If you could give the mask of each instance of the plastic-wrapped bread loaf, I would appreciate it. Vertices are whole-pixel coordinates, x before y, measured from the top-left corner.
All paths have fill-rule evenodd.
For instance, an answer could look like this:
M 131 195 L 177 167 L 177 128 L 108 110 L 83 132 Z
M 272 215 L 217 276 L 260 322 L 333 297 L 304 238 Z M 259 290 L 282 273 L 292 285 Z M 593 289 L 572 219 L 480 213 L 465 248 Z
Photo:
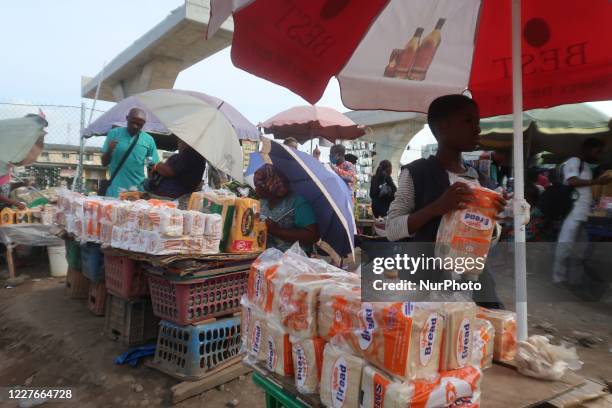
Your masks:
M 434 308 L 413 308 L 411 302 L 399 303 L 361 303 L 359 286 L 342 285 L 334 282 L 321 290 L 318 315 L 319 335 L 329 340 L 336 335 L 343 337 L 353 351 L 372 364 L 401 379 L 435 379 L 438 373 L 443 324 L 441 317 Z
M 411 314 L 410 349 L 407 358 L 407 365 L 401 364 L 400 369 L 406 367 L 405 374 L 399 378 L 412 379 L 433 379 L 437 377 L 439 363 L 441 356 L 441 350 L 443 330 L 442 320 L 440 315 L 437 311 L 418 307 L 407 302 L 400 305 L 402 317 Z
M 517 351 L 516 322 L 516 313 L 504 310 L 496 310 L 480 308 L 477 314 L 478 317 L 490 321 L 495 330 L 494 347 L 494 353 L 493 357 L 495 361 L 499 361 L 506 362 L 514 360 Z
M 247 290 L 247 295 L 250 302 L 257 305 L 267 312 L 271 311 L 273 294 L 272 279 L 276 273 L 282 257 L 283 253 L 275 248 L 270 248 L 263 252 L 251 265 L 249 272 Z
M 223 226 L 222 221 L 222 217 L 218 214 L 206 214 L 205 221 L 205 228 L 204 235 L 210 237 L 214 237 L 220 240 L 222 236 Z
M 103 244 L 107 245 L 111 245 L 112 241 L 113 225 L 113 223 L 105 220 L 100 222 L 100 242 Z
M 358 283 L 355 285 L 339 283 L 334 281 L 333 284 L 326 285 L 322 288 L 319 297 L 318 322 L 318 335 L 328 341 L 337 334 L 347 334 L 352 328 L 359 327 L 359 313 L 361 309 L 361 288 Z
M 285 279 L 274 285 L 274 292 L 272 305 L 272 314 L 283 326 L 293 336 L 304 338 L 312 338 L 317 336 L 317 307 L 320 291 L 324 285 L 329 284 L 330 280 L 324 275 L 316 275 L 304 273 L 289 275 Z M 280 267 L 277 273 L 280 276 L 286 277 Z
M 312 338 L 317 336 L 317 314 L 320 292 L 325 286 L 341 284 L 346 281 L 350 286 L 359 281 L 357 276 L 318 261 L 287 251 L 284 255 L 273 280 L 274 291 L 272 305 L 272 312 L 292 336 L 306 338 Z
M 468 204 L 467 208 L 450 212 L 444 215 L 438 229 L 436 241 L 436 256 L 442 258 L 463 258 L 464 261 L 470 259 L 471 263 L 464 262 L 466 276 L 477 276 L 482 272 L 484 265 L 482 259 L 486 259 L 489 251 L 497 213 L 495 201 L 499 193 L 479 186 L 476 182 L 470 183 L 466 180 L 474 192 L 474 201 Z M 481 258 L 479 263 L 476 258 Z
M 360 407 L 364 408 L 369 407 L 392 408 L 406 408 L 410 407 L 413 389 L 410 383 L 395 383 L 392 378 L 372 366 L 366 365 L 363 371 L 361 386 L 361 396 Z
M 200 237 L 204 235 L 205 229 L 206 219 L 206 215 L 200 212 L 196 211 L 182 211 L 183 219 L 183 234 L 194 237 Z
M 323 367 L 321 376 L 320 393 L 321 402 L 327 407 L 339 408 L 343 407 L 350 408 L 359 406 L 359 397 L 361 385 L 361 380 L 364 363 L 362 359 L 329 343 L 324 348 Z
M 411 309 L 411 303 L 362 303 L 359 315 L 359 326 L 351 331 L 347 339 L 349 344 L 355 353 L 361 356 L 367 361 L 402 380 L 417 379 L 425 379 L 432 380 L 437 379 L 442 337 L 442 319 L 438 313 L 429 309 L 417 308 Z
M 267 330 L 265 342 L 265 362 L 267 369 L 282 376 L 293 376 L 293 370 L 292 349 L 288 333 L 285 332 L 278 322 L 268 318 Z
M 493 325 L 486 319 L 477 318 L 475 325 L 475 333 L 473 343 L 472 360 L 472 364 L 483 369 L 488 368 L 492 366 L 494 349 L 494 345 L 495 331 Z
M 325 342 L 322 338 L 303 339 L 290 336 L 290 340 L 292 345 L 292 352 L 293 370 L 295 381 L 295 386 L 300 393 L 307 394 L 317 393 L 319 388 L 319 384 L 321 377 L 321 373 L 323 361 L 323 351 L 325 346 Z
M 254 362 L 266 360 L 266 348 L 265 344 L 267 337 L 267 323 L 265 315 L 259 310 L 246 302 L 243 301 L 243 313 L 247 316 L 245 323 L 246 330 L 243 335 L 242 341 L 245 346 L 248 361 Z
M 241 299 L 241 352 L 246 352 L 249 346 L 250 333 L 249 331 L 251 328 L 252 308 L 250 303 L 244 294 Z
M 476 312 L 476 305 L 471 302 L 449 302 L 442 305 L 444 321 L 444 337 L 440 362 L 440 371 L 447 371 L 462 368 L 471 363 L 472 355 L 473 340 L 475 328 Z
M 478 408 L 480 399 L 480 382 L 482 376 L 480 370 L 472 366 L 467 366 L 461 369 L 448 371 L 441 373 L 439 380 L 435 382 L 419 381 L 412 382 L 413 392 L 411 403 L 409 407 L 413 408 L 422 407 L 447 407 Z

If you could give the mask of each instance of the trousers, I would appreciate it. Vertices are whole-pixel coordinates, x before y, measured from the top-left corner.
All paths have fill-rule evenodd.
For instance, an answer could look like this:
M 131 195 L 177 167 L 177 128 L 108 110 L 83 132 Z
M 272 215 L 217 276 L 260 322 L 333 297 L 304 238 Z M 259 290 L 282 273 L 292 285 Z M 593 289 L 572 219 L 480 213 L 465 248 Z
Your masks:
M 588 248 L 588 238 L 584 224 L 584 221 L 580 221 L 571 216 L 571 213 L 563 222 L 559 235 L 555 252 L 555 256 L 552 279 L 554 283 L 558 283 L 567 282 L 571 284 L 580 284 L 584 275 L 584 268 L 583 263 L 586 251 Z

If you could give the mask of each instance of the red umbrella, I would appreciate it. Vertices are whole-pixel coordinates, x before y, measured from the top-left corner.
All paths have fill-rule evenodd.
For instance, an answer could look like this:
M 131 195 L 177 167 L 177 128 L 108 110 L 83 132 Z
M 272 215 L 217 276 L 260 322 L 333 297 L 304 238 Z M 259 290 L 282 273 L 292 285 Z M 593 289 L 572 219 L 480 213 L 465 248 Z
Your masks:
M 234 33 L 231 54 L 233 62 L 237 67 L 290 89 L 312 104 L 319 100 L 332 76 L 338 76 L 344 104 L 350 109 L 378 109 L 425 112 L 430 102 L 437 96 L 469 90 L 480 106 L 482 117 L 512 113 L 511 20 L 511 2 L 507 0 L 292 0 L 243 0 L 233 2 Z M 522 44 L 524 108 L 529 109 L 612 98 L 612 55 L 610 51 L 612 2 L 605 0 L 522 0 Z M 209 36 L 232 11 L 227 0 L 212 0 Z
M 275 115 L 259 125 L 267 133 L 272 133 L 277 138 L 284 139 L 288 137 L 295 137 L 300 144 L 315 137 L 322 137 L 332 142 L 337 139 L 350 140 L 355 139 L 361 136 L 365 133 L 365 127 L 356 124 L 345 115 L 329 107 L 321 107 L 308 105 L 295 107 L 282 112 Z

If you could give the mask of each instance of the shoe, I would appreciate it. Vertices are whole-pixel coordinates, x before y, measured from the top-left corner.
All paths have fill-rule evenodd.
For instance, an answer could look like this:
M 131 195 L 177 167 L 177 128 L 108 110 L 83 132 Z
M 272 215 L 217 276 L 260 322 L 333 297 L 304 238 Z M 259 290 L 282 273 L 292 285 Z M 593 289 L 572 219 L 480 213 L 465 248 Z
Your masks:
M 553 282 L 554 286 L 558 288 L 559 289 L 567 290 L 571 290 L 571 285 L 566 281 L 561 281 L 559 282 Z

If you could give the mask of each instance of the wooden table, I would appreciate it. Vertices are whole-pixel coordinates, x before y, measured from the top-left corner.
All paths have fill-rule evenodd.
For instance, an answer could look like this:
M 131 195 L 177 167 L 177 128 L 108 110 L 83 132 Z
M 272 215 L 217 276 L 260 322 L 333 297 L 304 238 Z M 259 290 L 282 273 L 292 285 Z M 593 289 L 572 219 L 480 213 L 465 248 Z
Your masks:
M 488 408 L 517 407 L 537 407 L 556 397 L 584 384 L 585 380 L 569 371 L 565 375 L 560 381 L 550 381 L 540 380 L 522 375 L 515 368 L 494 364 L 491 368 L 484 370 L 481 386 L 482 391 L 481 406 Z
M 511 367 L 495 364 L 490 368 L 484 371 L 481 386 L 481 408 L 525 408 L 530 407 L 553 406 L 549 402 L 561 396 L 586 384 L 586 380 L 568 371 L 560 381 L 546 381 L 524 376 Z M 261 363 L 253 368 L 262 376 L 269 380 L 284 392 L 296 398 L 303 407 L 318 408 L 322 407 L 318 395 L 303 395 L 298 393 L 293 379 L 279 376 L 266 370 Z
M 16 245 L 34 246 L 59 246 L 64 244 L 62 240 L 56 235 L 60 230 L 56 227 L 51 225 L 35 224 L 13 224 L 9 225 L 0 225 L 0 240 L 6 247 L 6 256 L 10 279 L 14 279 L 16 277 L 13 256 L 13 250 Z

